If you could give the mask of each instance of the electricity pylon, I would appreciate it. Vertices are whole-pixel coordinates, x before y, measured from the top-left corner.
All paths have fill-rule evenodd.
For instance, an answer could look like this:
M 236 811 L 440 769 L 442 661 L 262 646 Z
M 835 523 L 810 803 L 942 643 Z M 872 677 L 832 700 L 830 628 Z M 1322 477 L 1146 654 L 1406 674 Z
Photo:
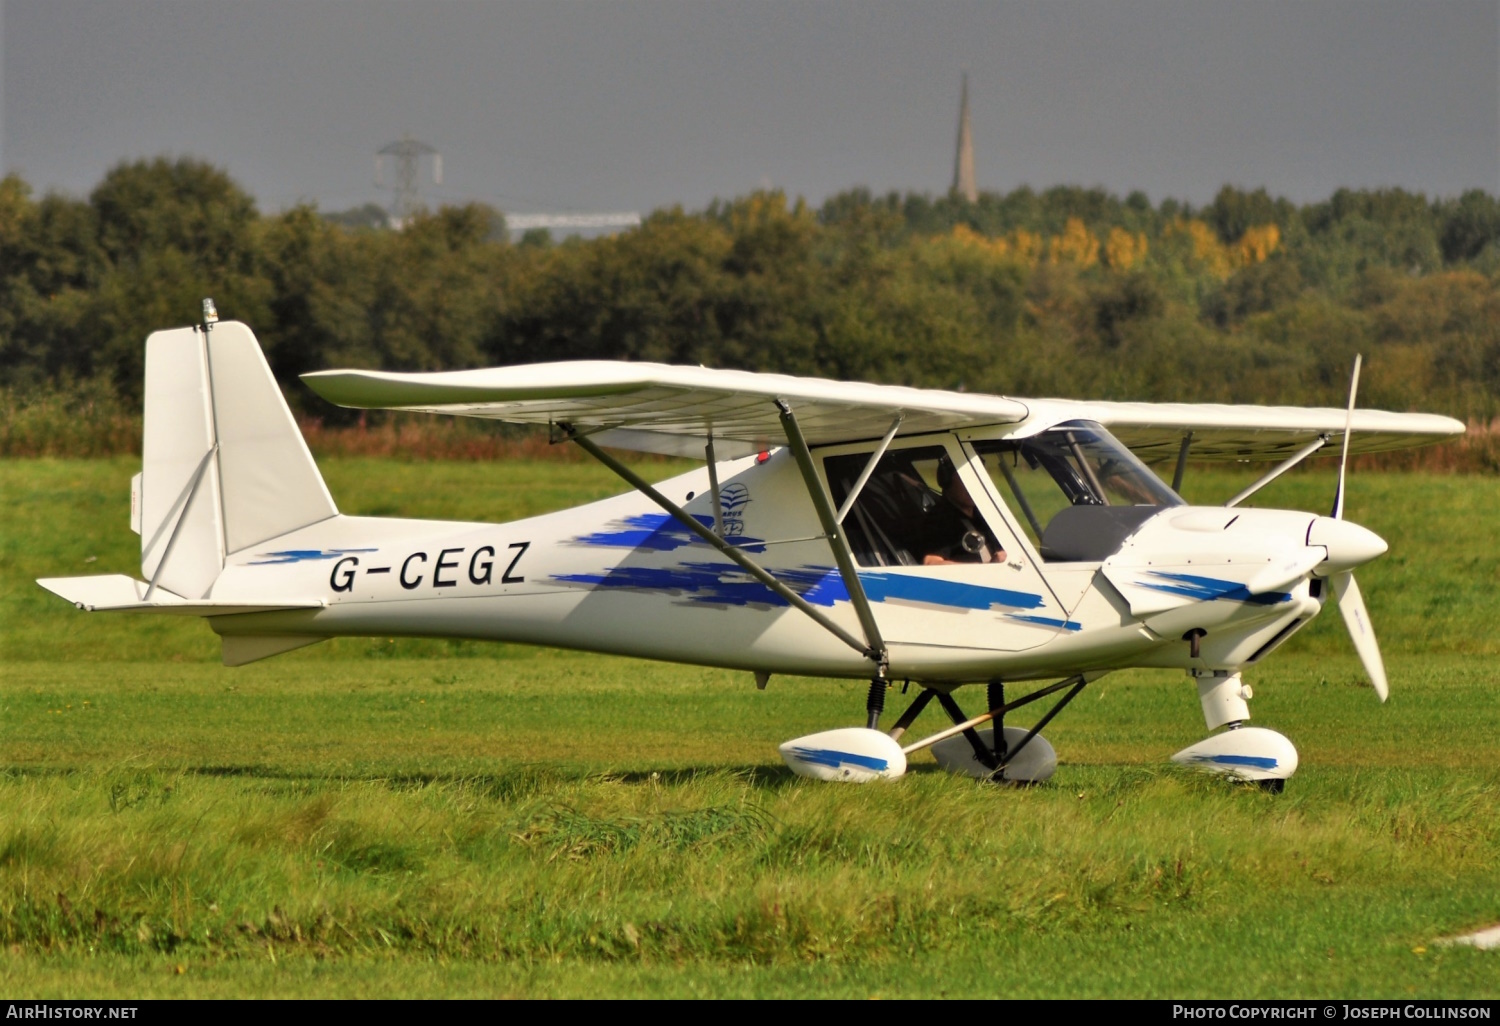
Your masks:
M 392 227 L 399 230 L 408 222 L 418 208 L 417 181 L 420 161 L 423 156 L 431 156 L 433 160 L 433 184 L 442 184 L 442 160 L 440 152 L 429 144 L 413 139 L 407 134 L 399 141 L 390 143 L 378 150 L 375 158 L 377 187 L 382 187 L 382 157 L 389 156 L 394 158 L 393 201 L 390 212 Z

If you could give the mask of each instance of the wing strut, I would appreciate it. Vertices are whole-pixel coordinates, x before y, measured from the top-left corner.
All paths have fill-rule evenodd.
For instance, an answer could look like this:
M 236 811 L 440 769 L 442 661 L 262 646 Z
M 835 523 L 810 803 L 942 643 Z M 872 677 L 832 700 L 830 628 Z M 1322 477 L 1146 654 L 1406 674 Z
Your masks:
M 883 666 L 885 661 L 884 648 L 867 645 L 839 626 L 781 581 L 663 495 L 643 479 L 576 430 L 571 424 L 558 423 L 560 432 L 659 506 L 723 555 L 744 569 L 756 579 L 850 647 Z
M 1193 431 L 1189 431 L 1184 434 L 1181 442 L 1172 482 L 1172 490 L 1179 495 L 1193 438 Z
M 882 678 L 888 661 L 887 650 L 853 561 L 851 550 L 828 492 L 818 477 L 804 436 L 790 406 L 780 399 L 775 402 L 780 412 L 780 420 L 831 549 L 847 591 L 854 606 L 867 641 L 866 651 L 879 663 Z M 899 426 L 899 420 L 892 426 L 884 441 L 887 446 Z M 872 467 L 866 465 L 867 476 Z
M 705 456 L 710 484 L 710 492 L 712 496 L 712 505 L 714 517 L 714 533 L 721 538 L 724 537 L 722 501 L 712 429 L 710 425 L 705 448 Z
M 1234 507 L 1273 481 L 1325 445 L 1331 437 L 1327 434 L 1321 434 L 1316 440 L 1299 450 L 1286 460 L 1279 464 L 1256 481 L 1225 503 L 1225 507 Z
M 898 414 L 865 465 L 838 511 L 835 518 L 839 526 L 843 523 L 885 453 L 903 421 L 904 415 Z

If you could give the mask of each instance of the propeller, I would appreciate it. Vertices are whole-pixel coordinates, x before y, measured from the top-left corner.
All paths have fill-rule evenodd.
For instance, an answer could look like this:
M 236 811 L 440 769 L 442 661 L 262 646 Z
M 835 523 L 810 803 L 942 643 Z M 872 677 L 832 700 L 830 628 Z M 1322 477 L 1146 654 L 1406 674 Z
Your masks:
M 1380 701 L 1386 702 L 1389 692 L 1388 682 L 1379 648 L 1364 601 L 1351 568 L 1329 574 L 1328 581 L 1359 657 Z M 1345 502 L 1347 460 L 1362 357 L 1356 354 L 1350 388 L 1337 489 L 1330 519 L 1342 522 Z
M 1346 479 L 1346 471 L 1353 417 L 1356 401 L 1358 384 L 1362 363 L 1362 354 L 1356 354 L 1352 374 L 1346 414 L 1346 424 L 1342 444 L 1342 449 L 1338 480 L 1334 502 L 1330 516 L 1337 520 L 1343 519 Z
M 1351 570 L 1331 575 L 1328 582 L 1334 594 L 1341 614 L 1363 665 L 1381 702 L 1386 702 L 1389 692 L 1388 683 L 1379 647 L 1360 591 Z

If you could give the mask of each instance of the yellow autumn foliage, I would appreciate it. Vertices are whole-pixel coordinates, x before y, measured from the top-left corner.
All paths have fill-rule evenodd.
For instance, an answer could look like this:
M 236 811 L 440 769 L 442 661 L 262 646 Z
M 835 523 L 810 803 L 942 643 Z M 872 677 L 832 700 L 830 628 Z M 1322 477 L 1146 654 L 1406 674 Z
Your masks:
M 1087 228 L 1081 219 L 1069 218 L 1066 223 L 1063 234 L 1051 238 L 1050 253 L 1052 262 L 1073 264 L 1082 267 L 1089 267 L 1098 262 L 1099 252 L 1099 244 L 1097 239 Z
M 1034 267 L 1042 260 L 1084 268 L 1100 264 L 1121 272 L 1141 265 L 1147 258 L 1150 248 L 1146 234 L 1112 226 L 1102 245 L 1080 218 L 1069 218 L 1061 235 L 1045 236 L 1019 228 L 1002 237 L 988 237 L 961 223 L 942 241 L 985 253 L 992 258 L 1014 261 Z M 1236 244 L 1225 245 L 1211 226 L 1199 219 L 1179 219 L 1166 228 L 1166 237 L 1186 239 L 1193 260 L 1221 280 L 1243 267 L 1265 261 L 1281 244 L 1280 228 L 1273 224 L 1250 227 Z
M 1144 233 L 1131 233 L 1115 225 L 1110 229 L 1104 245 L 1105 262 L 1112 269 L 1121 271 L 1128 270 L 1143 260 L 1149 250 Z
M 980 234 L 963 223 L 955 226 L 950 237 L 951 241 L 960 245 L 981 251 L 994 258 L 1035 266 L 1045 249 L 1043 237 L 1020 228 L 1006 236 L 991 238 Z
M 1003 239 L 994 239 L 981 235 L 966 224 L 957 224 L 952 231 L 953 240 L 965 246 L 979 249 L 997 256 L 1003 256 L 1008 255 L 1008 247 Z
M 1193 257 L 1216 277 L 1226 278 L 1234 271 L 1233 261 L 1229 251 L 1220 240 L 1215 230 L 1201 220 L 1191 219 L 1177 222 L 1181 231 L 1187 235 L 1191 243 Z
M 1273 223 L 1248 228 L 1238 243 L 1241 266 L 1263 262 L 1278 248 L 1281 238 L 1279 227 Z
M 1167 228 L 1167 236 L 1186 236 L 1190 243 L 1193 257 L 1211 273 L 1222 279 L 1242 268 L 1265 260 L 1278 248 L 1281 241 L 1279 227 L 1272 223 L 1248 228 L 1237 243 L 1227 247 L 1220 239 L 1214 229 L 1199 219 L 1179 219 Z
M 794 204 L 788 205 L 785 194 L 781 189 L 766 191 L 759 191 L 735 202 L 730 210 L 730 227 L 735 232 L 749 231 L 756 227 L 789 221 L 800 222 L 803 226 L 810 227 L 815 223 L 814 213 L 800 196 Z
M 1031 266 L 1035 266 L 1040 260 L 1045 249 L 1044 238 L 1038 233 L 1030 232 L 1024 229 L 1016 229 L 1008 238 L 1014 254 L 1018 259 Z

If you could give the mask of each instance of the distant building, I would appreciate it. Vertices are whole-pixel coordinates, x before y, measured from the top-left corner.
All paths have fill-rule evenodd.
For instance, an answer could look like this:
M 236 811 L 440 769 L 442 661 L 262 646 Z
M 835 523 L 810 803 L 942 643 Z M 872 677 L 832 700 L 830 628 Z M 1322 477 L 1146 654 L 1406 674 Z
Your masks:
M 970 203 L 977 202 L 978 194 L 975 177 L 973 148 L 966 72 L 962 75 L 961 102 L 954 172 L 951 190 L 960 195 Z

